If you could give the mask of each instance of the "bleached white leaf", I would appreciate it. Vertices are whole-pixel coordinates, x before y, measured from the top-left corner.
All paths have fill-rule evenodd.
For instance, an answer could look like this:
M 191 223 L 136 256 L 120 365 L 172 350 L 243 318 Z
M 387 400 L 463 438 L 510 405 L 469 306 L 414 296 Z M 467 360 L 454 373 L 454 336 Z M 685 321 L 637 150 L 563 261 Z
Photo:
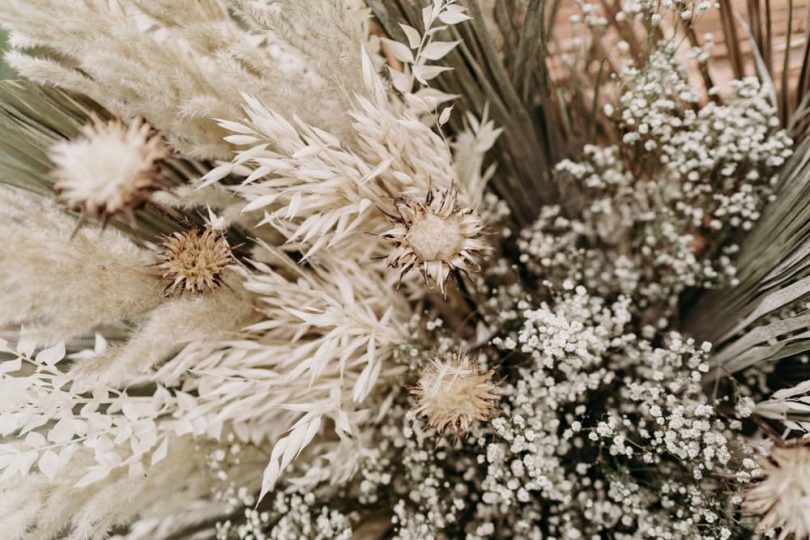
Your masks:
M 281 460 L 280 466 L 282 470 L 286 468 L 300 451 L 303 441 L 307 431 L 307 424 L 301 424 L 294 429 L 287 438 L 287 442 Z
M 246 205 L 242 208 L 242 212 L 248 212 L 263 208 L 273 203 L 278 198 L 280 194 L 276 193 L 270 193 L 272 194 L 263 195 L 251 201 Z
M 415 93 L 414 96 L 424 102 L 432 109 L 434 109 L 443 103 L 456 98 L 459 95 L 446 93 L 434 88 L 424 88 Z
M 45 349 L 44 349 L 37 354 L 35 361 L 40 364 L 44 364 L 50 366 L 54 365 L 64 358 L 66 350 L 64 341 L 53 346 Z
M 250 145 L 259 141 L 257 137 L 249 135 L 241 135 L 238 134 L 234 135 L 229 135 L 224 137 L 225 141 L 238 146 Z
M 25 337 L 24 337 L 17 342 L 16 350 L 17 354 L 27 357 L 31 357 L 36 347 L 36 342 L 32 339 Z
M 61 465 L 61 461 L 57 454 L 51 450 L 48 450 L 42 454 L 38 461 L 38 467 L 41 472 L 46 475 L 49 479 L 53 480 Z
M 783 399 L 791 397 L 808 392 L 810 392 L 810 381 L 805 381 L 795 386 L 787 388 L 782 389 L 774 392 L 771 398 L 776 400 Z
M 408 93 L 412 91 L 414 78 L 408 70 L 402 71 L 396 70 L 389 66 L 388 69 L 391 79 L 393 85 L 396 90 L 402 93 Z
M 22 476 L 27 476 L 31 468 L 39 458 L 39 452 L 31 450 L 17 455 L 14 461 L 14 465 L 18 474 Z
M 271 459 L 267 465 L 263 473 L 260 494 L 257 502 L 261 502 L 261 501 L 267 493 L 273 490 L 280 475 L 280 470 L 279 463 L 276 461 Z
M 229 162 L 220 165 L 211 170 L 202 177 L 199 185 L 196 186 L 196 189 L 201 189 L 219 181 L 233 172 L 234 168 L 233 164 Z
M 366 88 L 373 88 L 375 85 L 376 73 L 370 58 L 365 50 L 365 48 L 361 46 L 361 67 L 364 81 Z
M 373 361 L 368 363 L 361 372 L 353 387 L 352 398 L 356 403 L 362 402 L 367 396 L 370 391 L 373 384 L 373 376 L 377 363 L 379 362 Z
M 444 108 L 441 113 L 438 120 L 439 125 L 443 125 L 446 124 L 450 117 L 453 108 L 452 104 L 451 106 Z
M 335 419 L 334 417 L 336 431 L 339 433 L 351 434 L 351 426 L 348 414 L 342 410 L 338 410 Z
M 73 486 L 79 488 L 85 487 L 101 480 L 108 476 L 111 471 L 110 467 L 106 465 L 97 465 L 90 468 L 86 474 Z
M 429 81 L 435 78 L 442 73 L 451 70 L 452 68 L 446 66 L 428 65 L 414 65 L 412 69 L 413 75 L 420 83 L 425 84 Z
M 422 19 L 425 30 L 431 26 L 433 19 L 433 6 L 427 4 L 422 10 Z
M 84 425 L 84 422 L 71 417 L 63 417 L 49 430 L 47 440 L 57 444 L 62 444 L 70 441 L 81 429 Z
M 423 48 L 420 54 L 421 56 L 430 60 L 438 60 L 444 57 L 458 45 L 461 41 L 433 41 Z
M 37 432 L 30 432 L 25 438 L 25 443 L 32 448 L 39 448 L 47 444 L 45 437 L 41 434 Z
M 296 456 L 307 446 L 308 446 L 319 430 L 321 425 L 321 416 L 316 416 L 308 425 L 302 442 L 301 443 Z
M 222 231 L 226 229 L 227 225 L 225 219 L 222 217 L 218 216 L 214 213 L 210 206 L 207 206 L 208 218 L 208 222 L 214 230 Z
M 405 34 L 408 41 L 409 46 L 413 49 L 418 48 L 421 42 L 421 36 L 419 32 L 414 28 L 406 24 L 400 23 L 399 25 Z
M 0 373 L 9 373 L 17 371 L 21 369 L 22 365 L 22 358 L 19 357 L 12 360 L 5 361 L 0 364 Z
M 164 437 L 161 443 L 156 450 L 152 453 L 150 464 L 154 466 L 165 458 L 167 454 L 168 444 L 168 437 Z
M 456 4 L 448 6 L 439 14 L 439 18 L 444 24 L 454 25 L 467 20 L 471 19 L 471 17 L 465 13 L 465 10 L 463 6 Z
M 394 159 L 389 157 L 381 162 L 376 166 L 367 175 L 366 174 L 362 180 L 363 184 L 364 183 L 377 177 L 388 169 Z M 363 204 L 363 200 L 361 203 L 363 205 L 361 210 L 367 208 L 369 204 Z
M 109 391 L 105 388 L 101 387 L 93 390 L 92 393 L 93 399 L 98 402 L 106 402 L 109 397 Z
M 102 334 L 95 332 L 94 349 L 94 353 L 97 355 L 103 354 L 108 349 L 108 343 Z
M 386 38 L 381 39 L 385 46 L 398 60 L 411 64 L 414 62 L 414 57 L 412 51 L 405 44 Z

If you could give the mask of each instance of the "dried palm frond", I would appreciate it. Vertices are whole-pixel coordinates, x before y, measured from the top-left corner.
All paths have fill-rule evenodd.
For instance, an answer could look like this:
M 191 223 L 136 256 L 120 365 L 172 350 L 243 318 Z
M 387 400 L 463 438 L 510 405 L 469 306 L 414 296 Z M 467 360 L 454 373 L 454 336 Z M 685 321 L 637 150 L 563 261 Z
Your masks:
M 78 138 L 82 130 L 96 119 L 101 122 L 112 118 L 109 112 L 87 97 L 23 81 L 0 81 L 0 182 L 50 198 L 55 192 L 55 178 L 52 173 L 56 166 L 48 155 L 54 145 Z M 133 230 L 130 220 L 120 216 L 111 220 L 111 225 L 139 240 L 144 239 L 155 240 L 178 229 L 178 223 L 202 225 L 202 220 L 196 213 L 179 209 L 162 209 L 151 205 L 134 210 L 137 230 Z M 170 157 L 158 163 L 158 181 L 169 189 L 191 183 L 202 176 L 207 169 L 205 163 L 176 157 Z

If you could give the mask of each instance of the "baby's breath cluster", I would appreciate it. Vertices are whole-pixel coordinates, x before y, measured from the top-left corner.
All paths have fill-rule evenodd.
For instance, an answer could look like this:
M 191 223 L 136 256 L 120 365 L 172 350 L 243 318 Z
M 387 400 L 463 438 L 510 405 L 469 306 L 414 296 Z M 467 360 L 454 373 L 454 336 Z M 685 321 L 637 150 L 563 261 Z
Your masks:
M 349 540 L 353 538 L 352 522 L 357 520 L 337 510 L 330 510 L 327 506 L 319 505 L 314 494 L 310 492 L 305 494 L 279 492 L 272 502 L 272 508 L 268 510 L 259 510 L 249 507 L 245 508 L 243 514 L 238 520 L 219 522 L 216 527 L 216 540 L 289 540 L 303 538 L 315 540 Z
M 724 419 L 704 394 L 700 382 L 707 365 L 708 344 L 700 346 L 674 332 L 658 336 L 653 328 L 643 330 L 649 339 L 632 332 L 632 316 L 626 296 L 610 304 L 571 284 L 554 301 L 535 308 L 523 304 L 523 326 L 510 338 L 494 340 L 497 345 L 526 355 L 532 361 L 520 370 L 515 383 L 504 389 L 503 412 L 491 422 L 495 436 L 479 459 L 488 470 L 482 484 L 484 493 L 476 511 L 479 517 L 502 529 L 501 517 L 508 513 L 514 535 L 526 537 L 584 538 L 609 534 L 622 538 L 729 538 L 737 525 L 731 517 L 733 490 L 725 478 L 741 467 L 744 451 L 734 443 L 730 427 L 738 421 Z
M 560 284 L 560 278 L 570 278 L 601 294 L 630 294 L 638 311 L 663 317 L 676 305 L 680 293 L 687 287 L 708 288 L 734 283 L 735 233 L 752 228 L 772 191 L 776 172 L 791 153 L 791 140 L 779 126 L 778 119 L 765 91 L 754 78 L 734 82 L 726 105 L 711 102 L 700 109 L 696 92 L 670 50 L 666 46 L 654 52 L 643 69 L 627 67 L 620 76 L 623 92 L 616 107 L 607 106 L 623 135 L 619 145 L 604 147 L 585 145 L 581 161 L 561 161 L 556 170 L 570 182 L 572 189 L 582 194 L 582 208 L 574 220 L 555 207 L 542 210 L 536 224 L 522 232 L 518 243 L 529 271 Z

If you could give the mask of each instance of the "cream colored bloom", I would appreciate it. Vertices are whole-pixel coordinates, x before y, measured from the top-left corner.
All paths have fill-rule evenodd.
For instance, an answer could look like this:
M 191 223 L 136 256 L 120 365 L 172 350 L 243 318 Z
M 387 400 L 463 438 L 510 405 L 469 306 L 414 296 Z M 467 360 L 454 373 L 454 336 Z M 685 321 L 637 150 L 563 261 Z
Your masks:
M 496 385 L 491 380 L 492 372 L 479 373 L 477 365 L 464 354 L 451 353 L 447 359 L 433 358 L 423 371 L 418 384 L 411 392 L 417 399 L 416 413 L 428 418 L 428 424 L 441 432 L 449 427 L 459 434 L 468 430 L 474 422 L 488 420 L 498 398 L 494 392 Z
M 163 261 L 158 267 L 164 271 L 163 276 L 169 283 L 165 291 L 165 295 L 173 295 L 186 291 L 194 293 L 201 293 L 212 290 L 220 285 L 224 269 L 234 261 L 228 241 L 222 233 L 208 225 L 201 234 L 196 230 L 185 232 L 176 232 L 167 238 L 163 244 Z
M 797 441 L 772 447 L 769 453 L 759 460 L 765 476 L 746 492 L 742 504 L 742 512 L 747 515 L 761 516 L 756 532 L 765 533 L 780 530 L 779 540 L 790 538 L 797 540 L 805 540 L 810 538 L 810 441 Z
M 493 249 L 483 241 L 484 224 L 470 208 L 460 208 L 456 188 L 451 188 L 445 191 L 433 190 L 428 192 L 424 202 L 411 199 L 396 199 L 395 204 L 398 216 L 393 217 L 397 224 L 381 236 L 394 240 L 396 246 L 386 259 L 389 266 L 402 269 L 402 276 L 417 267 L 426 278 L 432 278 L 445 295 L 447 281 L 454 270 L 466 272 L 479 269 L 476 259 Z
M 84 127 L 79 138 L 58 143 L 51 148 L 50 157 L 54 164 L 55 190 L 70 208 L 90 217 L 99 218 L 106 223 L 112 215 L 124 212 L 129 213 L 153 191 L 158 187 L 156 162 L 168 156 L 162 137 L 154 133 L 150 125 L 137 118 L 128 127 L 116 119 L 105 123 L 97 121 Z

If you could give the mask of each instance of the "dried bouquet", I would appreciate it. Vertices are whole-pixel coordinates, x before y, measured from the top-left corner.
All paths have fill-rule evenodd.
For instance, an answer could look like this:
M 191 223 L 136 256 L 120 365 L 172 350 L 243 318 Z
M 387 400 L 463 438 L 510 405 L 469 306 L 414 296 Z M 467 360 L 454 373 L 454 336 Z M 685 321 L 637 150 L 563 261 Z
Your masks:
M 170 539 L 663 539 L 810 538 L 810 200 L 810 44 L 804 3 L 763 0 L 305 0 L 0 0 L 0 25 L 9 33 L 5 59 L 14 76 L 0 83 L 0 533 L 5 540 Z

